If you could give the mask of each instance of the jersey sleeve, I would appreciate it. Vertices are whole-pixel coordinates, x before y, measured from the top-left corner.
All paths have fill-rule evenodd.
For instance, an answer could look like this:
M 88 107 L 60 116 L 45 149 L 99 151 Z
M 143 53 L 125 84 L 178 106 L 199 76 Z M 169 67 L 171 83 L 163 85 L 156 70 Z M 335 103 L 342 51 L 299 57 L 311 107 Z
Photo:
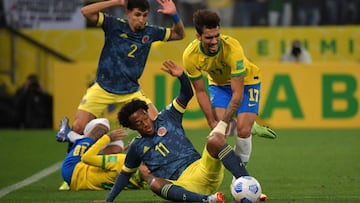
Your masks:
M 134 139 L 130 145 L 129 146 L 125 160 L 125 164 L 124 164 L 122 169 L 124 172 L 131 173 L 135 172 L 140 165 L 141 161 L 142 161 L 139 154 L 138 154 L 136 146 L 138 145 L 136 144 L 132 144 L 137 142 L 137 140 L 135 137 Z
M 190 80 L 196 80 L 202 78 L 202 73 L 200 69 L 198 60 L 199 56 L 196 49 L 198 45 L 198 42 L 195 40 L 191 42 L 185 50 L 183 54 L 183 63 L 185 71 Z
M 118 164 L 122 164 L 124 161 L 126 155 L 124 154 L 118 154 L 100 155 L 98 154 L 105 145 L 110 142 L 110 137 L 106 135 L 104 135 L 95 143 L 88 149 L 82 157 L 81 161 L 89 165 L 102 168 L 102 169 L 115 170 L 119 168 Z
M 241 76 L 246 74 L 246 70 L 247 60 L 244 54 L 244 53 L 243 49 L 241 45 L 236 39 L 230 38 L 228 44 L 229 42 L 229 47 L 228 45 L 229 50 L 226 50 L 226 53 L 232 53 L 228 55 L 228 59 L 225 61 L 228 61 L 228 65 L 230 65 L 231 69 L 231 75 L 232 77 L 236 77 Z

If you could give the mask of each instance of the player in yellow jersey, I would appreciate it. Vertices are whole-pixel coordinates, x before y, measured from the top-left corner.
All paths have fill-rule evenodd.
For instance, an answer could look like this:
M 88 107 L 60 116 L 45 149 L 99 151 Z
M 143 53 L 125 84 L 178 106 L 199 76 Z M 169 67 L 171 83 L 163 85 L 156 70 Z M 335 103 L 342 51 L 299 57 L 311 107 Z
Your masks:
M 123 152 L 124 145 L 121 139 L 127 135 L 125 131 L 121 129 L 108 132 L 110 127 L 108 119 L 100 118 L 91 121 L 87 124 L 85 130 L 84 129 L 85 135 L 80 139 L 76 138 L 73 146 L 63 162 L 61 170 L 62 176 L 64 180 L 70 186 L 70 190 L 102 190 L 111 188 L 120 172 L 124 162 L 126 154 L 120 152 Z
M 209 126 L 213 129 L 219 124 L 229 124 L 236 127 L 234 131 L 229 131 L 237 135 L 235 149 L 236 154 L 240 157 L 243 162 L 248 163 L 252 148 L 251 134 L 269 138 L 276 138 L 276 133 L 269 128 L 258 125 L 255 121 L 258 113 L 260 97 L 261 71 L 258 67 L 247 59 L 239 41 L 232 37 L 226 35 L 220 34 L 220 17 L 214 12 L 206 9 L 202 9 L 194 13 L 193 19 L 197 38 L 188 45 L 183 54 L 183 64 L 195 90 L 198 102 L 207 119 Z M 208 89 L 209 95 L 206 90 L 206 85 L 202 73 L 206 73 L 209 85 Z M 236 116 L 236 124 L 232 117 Z

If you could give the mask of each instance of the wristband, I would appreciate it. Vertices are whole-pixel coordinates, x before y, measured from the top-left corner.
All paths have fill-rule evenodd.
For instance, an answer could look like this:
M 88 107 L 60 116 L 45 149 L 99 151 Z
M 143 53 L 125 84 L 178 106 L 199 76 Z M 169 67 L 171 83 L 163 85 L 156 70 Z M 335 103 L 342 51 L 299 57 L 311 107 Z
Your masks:
M 220 120 L 216 126 L 212 131 L 212 133 L 214 132 L 218 132 L 224 134 L 225 134 L 228 124 L 225 122 L 221 120 Z
M 176 23 L 177 23 L 181 20 L 179 14 L 176 12 L 175 14 L 171 16 L 173 21 Z

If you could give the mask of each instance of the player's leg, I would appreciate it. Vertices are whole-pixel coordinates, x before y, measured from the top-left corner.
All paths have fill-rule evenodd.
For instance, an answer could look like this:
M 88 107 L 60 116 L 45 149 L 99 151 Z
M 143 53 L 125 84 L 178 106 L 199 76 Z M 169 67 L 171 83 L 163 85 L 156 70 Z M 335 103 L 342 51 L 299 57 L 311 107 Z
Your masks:
M 206 151 L 202 155 L 202 161 L 203 165 L 210 166 L 217 166 L 213 162 L 219 159 L 225 167 L 228 170 L 232 173 L 235 178 L 240 178 L 238 177 L 250 175 L 249 174 L 243 162 L 240 157 L 236 155 L 232 147 L 226 142 L 225 131 L 223 133 L 215 132 L 207 137 Z M 209 170 L 214 167 L 210 167 L 206 170 Z M 208 157 L 211 156 L 212 158 Z
M 145 177 L 145 178 L 150 186 L 150 188 L 154 193 L 163 198 L 167 200 L 178 202 L 202 202 L 217 203 L 221 203 L 225 202 L 225 198 L 223 193 L 219 192 L 215 192 L 217 193 L 211 195 L 201 194 L 187 190 L 184 188 L 178 185 L 173 184 L 169 181 L 161 178 L 153 177 L 151 174 L 151 177 Z
M 63 134 L 61 129 L 66 129 L 66 130 L 65 135 L 69 137 L 73 136 L 74 137 L 82 135 L 84 130 L 87 123 L 93 119 L 101 116 L 104 110 L 107 108 L 108 104 L 113 104 L 115 95 L 107 92 L 103 89 L 96 83 L 88 88 L 79 105 L 77 110 L 75 114 L 75 119 L 72 126 L 70 132 L 69 129 L 68 122 L 61 122 L 61 126 L 57 135 Z M 71 146 L 71 142 L 69 142 L 68 150 Z M 66 125 L 68 127 L 61 128 Z M 61 120 L 64 121 L 65 119 Z
M 75 119 L 71 128 L 69 125 L 69 120 L 66 116 L 61 120 L 59 130 L 56 135 L 56 140 L 60 142 L 68 142 L 67 152 L 69 152 L 73 145 L 73 141 L 69 140 L 76 140 L 81 138 L 86 125 L 88 122 L 97 117 L 100 117 L 101 114 L 107 106 L 107 104 L 112 103 L 114 95 L 109 93 L 104 90 L 96 83 L 88 88 L 86 93 L 82 99 L 75 114 Z M 64 182 L 60 185 L 59 190 L 68 190 L 69 188 L 67 184 Z
M 245 113 L 241 113 L 237 115 L 237 130 L 236 143 L 234 149 L 235 152 L 245 164 L 249 161 L 252 149 L 252 141 L 251 130 L 254 122 L 256 118 L 256 114 L 247 112 Z

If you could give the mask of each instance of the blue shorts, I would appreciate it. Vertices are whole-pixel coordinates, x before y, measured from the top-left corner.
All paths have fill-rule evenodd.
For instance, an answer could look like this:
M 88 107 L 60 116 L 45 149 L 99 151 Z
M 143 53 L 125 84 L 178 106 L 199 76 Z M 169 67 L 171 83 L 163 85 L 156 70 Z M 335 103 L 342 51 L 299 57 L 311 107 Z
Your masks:
M 61 172 L 64 180 L 65 181 L 70 185 L 71 183 L 72 174 L 76 165 L 81 161 L 81 159 L 82 155 L 86 152 L 88 148 L 94 144 L 95 142 L 92 138 L 86 137 L 75 141 L 70 151 L 65 158 L 62 164 Z
M 259 109 L 260 93 L 260 83 L 256 84 L 250 85 L 245 85 L 244 88 L 244 94 L 242 102 L 236 112 L 236 116 L 237 115 L 244 112 L 250 112 L 258 114 Z M 232 96 L 232 90 L 230 85 L 223 86 L 209 85 L 209 93 L 212 106 L 212 108 L 227 108 Z

